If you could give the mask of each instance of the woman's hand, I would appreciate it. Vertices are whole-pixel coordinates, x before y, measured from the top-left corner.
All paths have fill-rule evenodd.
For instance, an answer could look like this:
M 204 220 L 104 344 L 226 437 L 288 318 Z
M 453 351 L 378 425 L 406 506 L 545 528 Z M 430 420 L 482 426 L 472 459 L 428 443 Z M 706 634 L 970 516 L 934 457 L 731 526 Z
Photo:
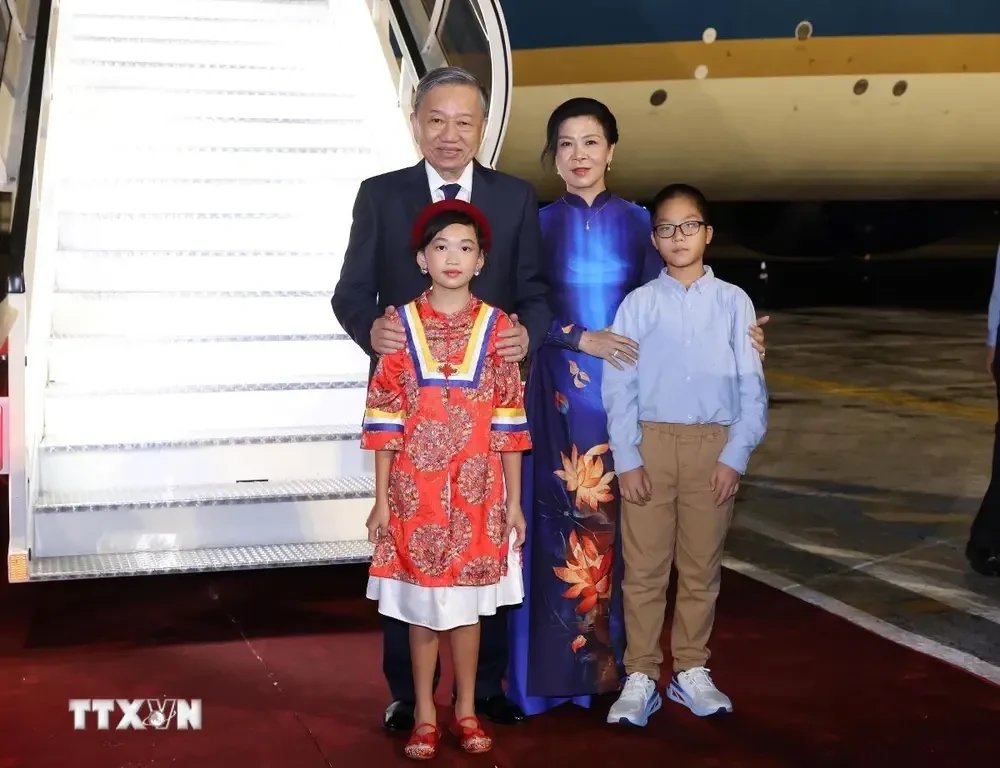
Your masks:
M 765 334 L 761 326 L 766 324 L 770 321 L 770 316 L 764 316 L 756 320 L 757 324 L 751 327 L 749 332 L 751 337 L 751 342 L 753 347 L 759 354 L 760 360 L 763 362 L 766 356 Z
M 387 502 L 382 502 L 377 500 L 366 522 L 366 526 L 369 532 L 368 539 L 371 543 L 377 543 L 379 539 L 387 534 L 389 519 L 389 511 Z
M 517 536 L 513 546 L 518 549 L 524 544 L 526 533 L 526 521 L 521 508 L 520 504 L 514 504 L 508 503 L 507 509 L 506 528 L 505 537 L 509 538 L 511 531 L 517 531 Z
M 600 331 L 586 331 L 581 334 L 579 345 L 581 351 L 591 356 L 603 359 L 615 366 L 618 370 L 623 370 L 625 364 L 634 366 L 638 357 L 638 343 L 627 337 L 621 336 L 606 330 Z

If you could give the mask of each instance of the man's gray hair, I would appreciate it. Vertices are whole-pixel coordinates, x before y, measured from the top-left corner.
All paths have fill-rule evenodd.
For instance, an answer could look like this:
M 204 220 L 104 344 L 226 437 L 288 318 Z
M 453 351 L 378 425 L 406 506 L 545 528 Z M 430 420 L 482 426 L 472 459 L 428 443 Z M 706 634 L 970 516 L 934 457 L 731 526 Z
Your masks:
M 413 100 L 413 111 L 418 113 L 423 100 L 430 91 L 439 86 L 450 85 L 474 86 L 479 94 L 483 109 L 484 119 L 488 114 L 489 100 L 485 90 L 476 77 L 463 68 L 451 66 L 445 66 L 428 71 L 417 85 Z

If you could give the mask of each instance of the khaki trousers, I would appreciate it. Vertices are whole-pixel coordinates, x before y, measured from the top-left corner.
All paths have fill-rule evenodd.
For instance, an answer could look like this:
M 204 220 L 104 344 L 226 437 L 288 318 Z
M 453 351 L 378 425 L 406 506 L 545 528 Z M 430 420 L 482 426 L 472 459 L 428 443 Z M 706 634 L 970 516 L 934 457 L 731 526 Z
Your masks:
M 714 625 L 716 603 L 719 591 L 724 544 L 732 516 L 733 498 L 717 507 L 709 481 L 728 436 L 727 428 L 717 425 L 685 425 L 642 422 L 641 456 L 652 484 L 651 500 L 643 507 L 624 501 L 621 524 L 624 565 L 623 593 L 627 640 L 624 662 L 627 673 L 641 672 L 658 681 L 663 658 L 660 643 L 672 562 L 678 571 L 677 595 L 671 635 L 674 672 L 705 665 L 710 655 L 707 645 Z

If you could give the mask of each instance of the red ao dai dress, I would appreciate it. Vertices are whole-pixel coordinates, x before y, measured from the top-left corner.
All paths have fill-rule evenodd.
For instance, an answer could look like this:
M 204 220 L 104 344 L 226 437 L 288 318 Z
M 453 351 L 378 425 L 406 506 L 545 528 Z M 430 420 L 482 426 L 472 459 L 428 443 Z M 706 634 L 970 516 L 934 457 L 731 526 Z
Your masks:
M 498 334 L 513 326 L 507 315 L 473 297 L 465 308 L 450 316 L 435 311 L 426 293 L 398 311 L 407 341 L 403 351 L 381 357 L 369 387 L 362 436 L 362 449 L 395 451 L 389 478 L 389 529 L 375 546 L 366 596 L 378 601 L 381 614 L 439 631 L 476 623 L 481 615 L 493 615 L 498 606 L 517 604 L 523 600 L 520 559 L 510 546 L 514 534 L 506 538 L 506 495 L 500 452 L 531 449 L 518 366 L 503 361 L 496 351 Z

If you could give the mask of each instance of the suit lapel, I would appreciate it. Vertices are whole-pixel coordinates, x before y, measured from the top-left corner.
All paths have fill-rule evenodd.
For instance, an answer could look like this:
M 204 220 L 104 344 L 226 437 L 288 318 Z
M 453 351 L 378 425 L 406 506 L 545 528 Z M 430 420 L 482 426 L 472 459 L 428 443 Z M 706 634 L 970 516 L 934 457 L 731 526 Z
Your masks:
M 484 213 L 494 233 L 494 240 L 497 229 L 503 225 L 498 219 L 502 206 L 498 207 L 493 183 L 493 172 L 481 165 L 478 161 L 474 161 L 473 185 L 472 190 L 471 203 Z M 483 269 L 478 277 L 474 278 L 472 285 L 474 292 L 478 283 L 481 287 L 492 275 L 490 254 L 487 252 Z
M 414 286 L 419 286 L 417 293 L 424 291 L 430 286 L 430 278 L 420 272 L 413 253 L 410 249 L 410 237 L 411 231 L 420 214 L 432 201 L 423 159 L 409 169 L 400 189 L 405 218 L 405 226 L 401 234 L 405 245 L 405 260 L 403 269 L 412 275 Z
M 478 161 L 474 161 L 472 193 L 471 199 L 471 203 L 482 211 L 489 217 L 492 211 L 493 190 L 492 189 L 492 171 L 481 165 Z
M 432 200 L 423 159 L 415 165 L 411 168 L 406 183 L 407 188 L 406 199 L 408 219 L 408 226 L 412 226 L 422 210 L 431 204 Z

